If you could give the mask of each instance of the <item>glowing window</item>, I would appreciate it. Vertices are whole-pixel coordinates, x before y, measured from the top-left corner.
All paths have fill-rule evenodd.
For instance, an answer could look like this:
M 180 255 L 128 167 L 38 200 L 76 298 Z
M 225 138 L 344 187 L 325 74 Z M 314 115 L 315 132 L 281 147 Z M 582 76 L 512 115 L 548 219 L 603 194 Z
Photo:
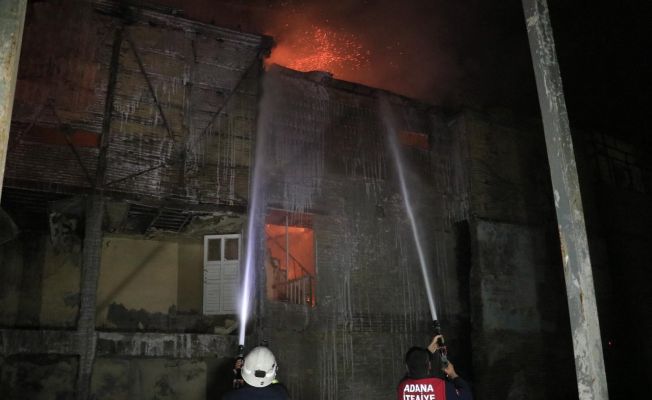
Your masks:
M 273 210 L 268 213 L 265 226 L 266 242 L 266 258 L 265 263 L 267 296 L 270 300 L 315 306 L 315 286 L 316 282 L 314 232 L 312 228 L 312 217 L 306 214 L 289 213 L 285 211 Z

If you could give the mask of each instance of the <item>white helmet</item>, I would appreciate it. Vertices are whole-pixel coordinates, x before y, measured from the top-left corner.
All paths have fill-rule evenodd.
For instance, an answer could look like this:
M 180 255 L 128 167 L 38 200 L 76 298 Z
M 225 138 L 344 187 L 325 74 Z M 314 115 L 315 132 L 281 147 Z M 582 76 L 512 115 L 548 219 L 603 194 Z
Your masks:
M 242 377 L 246 383 L 254 387 L 264 387 L 270 385 L 274 379 L 276 374 L 277 368 L 275 357 L 271 351 L 267 347 L 259 346 L 251 350 L 244 359 L 244 362 L 241 371 Z

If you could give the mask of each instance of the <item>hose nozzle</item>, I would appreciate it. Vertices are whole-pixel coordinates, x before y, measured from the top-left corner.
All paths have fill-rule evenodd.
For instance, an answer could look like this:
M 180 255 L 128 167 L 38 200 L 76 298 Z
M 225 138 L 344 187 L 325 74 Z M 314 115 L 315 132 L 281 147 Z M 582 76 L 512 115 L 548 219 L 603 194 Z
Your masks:
M 241 369 L 244 361 L 244 345 L 240 344 L 238 348 L 233 370 L 233 381 L 232 386 L 234 389 L 238 389 L 244 385 L 244 381 L 242 377 Z
M 441 330 L 441 328 L 440 324 L 438 320 L 433 320 L 433 328 L 434 336 L 442 335 Z M 438 347 L 439 346 L 440 347 L 444 346 L 444 340 L 443 336 L 437 340 Z
M 442 366 L 443 368 L 447 367 L 448 363 L 447 352 L 447 348 L 445 344 L 444 337 L 442 336 L 440 324 L 438 320 L 433 320 L 433 328 L 434 336 L 441 336 L 437 340 L 437 347 L 438 345 L 437 353 L 439 354 Z

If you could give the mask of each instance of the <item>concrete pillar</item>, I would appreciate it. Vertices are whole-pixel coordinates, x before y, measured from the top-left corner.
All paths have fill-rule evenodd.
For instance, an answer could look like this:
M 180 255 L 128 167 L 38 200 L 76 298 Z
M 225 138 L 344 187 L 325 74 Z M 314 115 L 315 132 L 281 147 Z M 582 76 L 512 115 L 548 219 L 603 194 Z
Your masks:
M 104 214 L 104 204 L 102 195 L 95 194 L 88 197 L 85 215 L 85 234 L 83 243 L 79 317 L 77 325 L 78 337 L 78 350 L 80 357 L 78 371 L 77 400 L 89 400 L 92 371 L 95 355 L 97 338 L 95 329 L 96 319 L 96 308 L 97 290 L 100 268 L 102 244 L 102 222 Z
M 79 365 L 77 387 L 77 400 L 85 400 L 90 399 L 92 371 L 96 353 L 97 335 L 95 328 L 96 318 L 98 280 L 100 272 L 103 234 L 102 223 L 104 216 L 104 200 L 103 189 L 107 164 L 115 90 L 116 89 L 121 50 L 123 39 L 123 25 L 115 28 L 105 103 L 98 163 L 94 192 L 87 201 L 85 232 L 82 260 L 80 312 L 77 327 L 79 340 L 78 345 L 80 358 Z
M 557 61 L 552 29 L 546 0 L 522 0 L 524 9 L 543 122 L 554 195 L 560 238 L 573 342 L 578 390 L 580 400 L 608 400 L 608 394 L 592 270 L 575 158 L 559 67 Z
M 14 98 L 15 89 L 23 32 L 27 0 L 0 0 L 0 199 L 2 194 L 2 183 L 4 179 L 4 174 Z

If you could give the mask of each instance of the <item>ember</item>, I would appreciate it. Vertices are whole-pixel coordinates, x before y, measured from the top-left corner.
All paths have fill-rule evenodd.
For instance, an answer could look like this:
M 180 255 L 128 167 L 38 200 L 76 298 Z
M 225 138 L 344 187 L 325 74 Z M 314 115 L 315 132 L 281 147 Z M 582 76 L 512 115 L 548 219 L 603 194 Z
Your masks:
M 337 31 L 333 29 L 312 25 L 290 36 L 280 35 L 278 44 L 267 61 L 268 64 L 278 64 L 304 72 L 318 70 L 330 72 L 336 75 L 340 75 L 359 70 L 369 64 L 370 51 L 365 49 L 358 38 L 353 34 Z

